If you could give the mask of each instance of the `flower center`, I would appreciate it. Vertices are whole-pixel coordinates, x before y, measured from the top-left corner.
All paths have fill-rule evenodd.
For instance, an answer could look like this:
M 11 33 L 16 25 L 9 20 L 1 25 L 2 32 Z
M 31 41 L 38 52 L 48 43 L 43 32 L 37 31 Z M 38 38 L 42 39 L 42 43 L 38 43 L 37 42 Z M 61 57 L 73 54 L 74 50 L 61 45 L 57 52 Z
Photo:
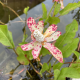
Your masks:
M 44 41 L 44 38 L 43 34 L 39 33 L 41 32 L 37 30 L 35 30 L 33 34 L 36 40 L 36 41 L 40 42 Z

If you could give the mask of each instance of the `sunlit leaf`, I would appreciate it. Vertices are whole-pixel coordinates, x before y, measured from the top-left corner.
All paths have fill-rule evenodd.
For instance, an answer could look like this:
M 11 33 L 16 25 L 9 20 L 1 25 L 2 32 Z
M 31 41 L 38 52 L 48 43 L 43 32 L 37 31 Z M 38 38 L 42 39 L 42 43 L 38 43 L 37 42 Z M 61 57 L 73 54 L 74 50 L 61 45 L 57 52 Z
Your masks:
M 28 9 L 29 11 L 29 6 L 26 8 L 24 8 L 24 12 L 27 16 Z
M 40 52 L 40 54 L 42 54 L 44 56 L 48 54 L 50 54 L 50 52 L 45 48 L 43 46 Z
M 77 47 L 79 40 L 79 38 L 76 38 L 72 40 L 72 42 L 67 45 L 63 47 L 62 51 L 64 58 L 69 57 L 73 52 L 73 50 L 74 52 Z
M 46 64 L 48 63 L 44 63 L 40 72 L 41 73 L 42 73 L 49 69 L 48 65 Z
M 59 12 L 61 14 L 59 15 L 64 15 L 69 13 L 71 11 L 79 7 L 80 7 L 80 1 L 77 3 L 70 3 L 63 9 Z
M 60 21 L 61 20 L 57 17 L 49 17 L 48 19 L 48 23 L 49 21 L 50 25 L 53 24 L 58 24 Z
M 54 71 L 54 80 L 58 80 L 57 79 L 60 73 L 60 70 L 56 69 Z
M 66 77 L 73 78 L 80 78 L 80 74 L 78 72 L 75 68 L 68 67 L 66 68 L 62 68 L 60 72 L 60 75 L 58 76 L 58 80 L 65 80 Z
M 12 37 L 12 34 L 9 30 L 8 32 L 7 25 L 0 25 L 0 41 L 3 45 L 7 46 L 11 46 L 9 47 L 14 48 L 14 45 Z
M 60 10 L 61 4 L 57 4 L 54 9 L 54 15 L 56 15 Z
M 62 51 L 64 59 L 65 57 L 69 57 L 72 53 L 74 51 L 76 51 L 74 50 L 78 47 L 77 46 L 79 39 L 77 38 L 74 39 L 75 36 L 78 29 L 78 24 L 76 20 L 73 20 L 73 22 L 67 25 L 66 28 L 66 32 L 57 39 L 55 45 L 57 47 Z M 76 41 L 76 42 L 75 43 L 75 41 Z
M 42 7 L 43 13 L 42 18 L 45 19 L 47 18 L 47 11 L 46 7 L 44 3 L 42 3 Z
M 53 70 L 58 69 L 60 69 L 63 64 L 64 63 L 59 63 L 61 62 L 58 63 L 53 66 Z

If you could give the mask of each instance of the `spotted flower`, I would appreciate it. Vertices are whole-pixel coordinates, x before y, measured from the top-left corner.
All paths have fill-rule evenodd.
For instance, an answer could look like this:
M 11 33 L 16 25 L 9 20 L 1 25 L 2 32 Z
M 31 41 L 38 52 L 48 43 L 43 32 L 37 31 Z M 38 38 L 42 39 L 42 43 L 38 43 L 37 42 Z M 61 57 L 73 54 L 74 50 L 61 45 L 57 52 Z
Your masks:
M 61 4 L 61 8 L 64 9 L 63 0 L 52 0 L 54 3 L 55 1 L 60 3 Z
M 33 49 L 32 52 L 33 58 L 36 59 L 39 55 L 40 51 L 42 47 L 42 46 L 47 49 L 48 49 L 51 54 L 60 62 L 62 63 L 63 62 L 63 58 L 62 53 L 58 48 L 53 45 L 51 45 L 53 44 L 48 42 L 51 42 L 55 40 L 59 38 L 58 37 L 62 34 L 61 33 L 60 31 L 55 32 L 57 29 L 57 25 L 53 24 L 47 28 L 47 29 L 44 33 L 43 35 L 44 23 L 43 21 L 39 21 L 37 24 L 37 26 L 35 20 L 31 17 L 30 16 L 27 20 L 27 24 L 29 29 L 30 29 L 31 33 L 31 36 L 32 42 L 31 42 L 27 44 L 25 44 L 21 46 L 22 50 L 27 51 Z

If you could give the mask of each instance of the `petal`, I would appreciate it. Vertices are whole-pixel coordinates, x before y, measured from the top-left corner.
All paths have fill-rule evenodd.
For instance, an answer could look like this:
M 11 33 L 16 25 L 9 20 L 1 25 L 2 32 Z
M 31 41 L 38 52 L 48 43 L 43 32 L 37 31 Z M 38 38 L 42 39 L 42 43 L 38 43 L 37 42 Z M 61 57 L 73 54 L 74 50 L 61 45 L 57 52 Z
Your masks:
M 33 35 L 34 34 L 31 34 L 31 38 L 34 42 L 36 40 Z
M 41 43 L 37 43 L 37 44 L 33 50 L 32 53 L 34 59 L 36 59 L 39 55 L 42 45 Z
M 64 9 L 63 0 L 60 0 L 61 8 Z
M 47 37 L 46 36 L 45 41 L 50 42 L 55 40 L 59 38 L 58 37 L 62 34 L 60 33 L 62 32 L 58 31 L 56 32 L 49 37 Z
M 62 52 L 56 47 L 50 43 L 45 43 L 43 46 L 50 51 L 53 56 L 60 62 L 63 63 L 63 59 Z
M 33 49 L 36 45 L 36 41 L 33 41 L 27 44 L 21 45 L 21 47 L 23 51 L 27 51 Z
M 37 28 L 42 34 L 44 26 L 44 22 L 43 21 L 39 21 L 37 24 Z
M 36 30 L 36 24 L 35 20 L 31 17 L 30 16 L 27 20 L 27 24 L 31 32 L 34 32 L 32 31 Z
M 53 24 L 52 25 L 48 27 L 48 28 L 44 34 L 45 37 L 49 36 L 57 30 L 57 25 Z

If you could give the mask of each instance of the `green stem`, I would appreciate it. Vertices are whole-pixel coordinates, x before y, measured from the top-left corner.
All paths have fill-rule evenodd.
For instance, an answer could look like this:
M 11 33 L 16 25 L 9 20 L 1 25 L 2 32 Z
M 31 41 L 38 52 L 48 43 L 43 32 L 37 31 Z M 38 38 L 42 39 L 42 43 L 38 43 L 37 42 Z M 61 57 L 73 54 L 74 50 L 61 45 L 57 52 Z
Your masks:
M 31 79 L 32 77 L 28 70 L 26 70 L 28 74 L 30 77 Z
M 51 70 L 56 63 L 58 61 L 56 60 L 53 65 L 50 69 L 49 71 L 51 71 Z
M 37 74 L 41 77 L 40 73 L 36 70 L 30 61 L 27 57 L 28 56 L 25 56 L 26 58 L 29 62 L 32 67 Z
M 52 55 L 47 63 L 49 63 L 53 57 Z
M 13 49 L 17 56 L 19 55 L 17 53 L 14 47 Z

